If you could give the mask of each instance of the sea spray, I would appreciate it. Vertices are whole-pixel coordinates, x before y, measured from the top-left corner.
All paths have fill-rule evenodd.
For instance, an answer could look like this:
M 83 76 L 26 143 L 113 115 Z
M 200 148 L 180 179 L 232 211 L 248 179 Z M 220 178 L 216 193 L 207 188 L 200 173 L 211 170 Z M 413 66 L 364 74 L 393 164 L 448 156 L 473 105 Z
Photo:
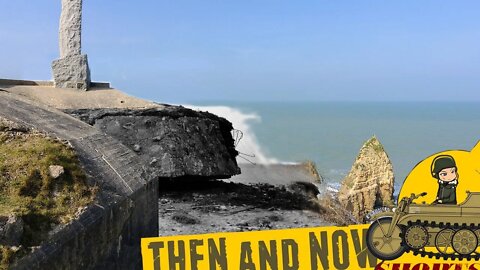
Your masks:
M 247 113 L 235 108 L 224 106 L 206 106 L 184 105 L 182 106 L 195 110 L 206 111 L 225 118 L 231 122 L 232 122 L 234 129 L 240 130 L 243 134 L 243 137 L 237 146 L 237 150 L 241 153 L 237 158 L 238 163 L 246 163 L 250 162 L 258 164 L 266 164 L 264 165 L 272 164 L 285 163 L 287 162 L 282 162 L 275 158 L 268 156 L 259 144 L 251 126 L 251 123 L 255 121 L 260 122 L 261 120 L 260 116 L 254 113 Z

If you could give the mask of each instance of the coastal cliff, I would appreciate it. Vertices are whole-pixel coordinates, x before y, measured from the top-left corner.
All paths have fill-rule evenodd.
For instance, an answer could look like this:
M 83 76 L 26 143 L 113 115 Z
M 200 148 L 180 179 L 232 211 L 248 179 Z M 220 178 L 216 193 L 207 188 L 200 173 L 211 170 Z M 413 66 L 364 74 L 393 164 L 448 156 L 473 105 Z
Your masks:
M 376 207 L 388 205 L 392 202 L 393 197 L 394 179 L 393 166 L 388 156 L 379 140 L 374 136 L 366 141 L 361 148 L 357 157 L 348 175 L 343 179 L 338 196 L 340 203 L 355 216 L 358 221 L 362 222 L 367 214 Z

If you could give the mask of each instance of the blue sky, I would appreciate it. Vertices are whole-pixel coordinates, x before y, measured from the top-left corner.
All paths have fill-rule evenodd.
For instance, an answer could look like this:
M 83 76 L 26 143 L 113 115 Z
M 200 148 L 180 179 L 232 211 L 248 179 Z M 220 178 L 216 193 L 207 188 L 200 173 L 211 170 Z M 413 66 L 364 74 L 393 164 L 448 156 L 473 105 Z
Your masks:
M 480 1 L 423 1 L 413 0 L 391 1 L 338 1 L 226 0 L 166 1 L 84 0 L 83 51 L 88 54 L 93 80 L 108 81 L 114 86 L 130 94 L 162 102 L 228 101 L 325 101 L 336 100 L 361 101 L 480 101 Z M 57 35 L 61 1 L 1 0 L 2 12 L 0 19 L 0 77 L 28 79 L 51 79 L 50 64 L 58 55 Z

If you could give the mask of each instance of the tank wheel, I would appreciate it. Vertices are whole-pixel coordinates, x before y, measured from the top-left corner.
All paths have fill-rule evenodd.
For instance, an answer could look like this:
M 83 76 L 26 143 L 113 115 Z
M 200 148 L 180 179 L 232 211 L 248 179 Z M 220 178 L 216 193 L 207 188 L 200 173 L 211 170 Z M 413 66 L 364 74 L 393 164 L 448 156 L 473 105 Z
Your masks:
M 443 254 L 452 254 L 456 251 L 453 250 L 452 244 L 452 240 L 453 234 L 456 232 L 452 229 L 446 228 L 447 229 L 443 229 L 439 232 L 438 233 L 435 238 L 435 246 L 438 251 Z
M 461 229 L 459 230 L 453 234 L 452 241 L 452 245 L 454 250 L 461 255 L 468 255 L 474 252 L 477 247 L 478 244 L 478 240 L 476 235 L 472 230 L 468 229 Z
M 477 237 L 477 239 L 480 239 L 480 229 L 477 229 L 474 231 Z
M 477 237 L 479 243 L 478 243 L 480 246 L 480 229 L 478 229 L 474 230 L 474 231 Z M 476 253 L 479 254 L 480 254 L 479 246 L 477 246 Z
M 427 229 L 421 225 L 415 225 L 408 227 L 405 232 L 404 240 L 405 242 L 410 248 L 415 249 L 419 249 L 425 247 L 427 244 L 429 239 L 429 235 Z
M 402 243 L 402 240 L 400 234 L 402 233 L 401 228 L 397 225 L 395 225 L 393 231 L 392 236 L 388 237 L 386 235 L 392 222 L 392 217 L 384 217 L 376 220 L 371 224 L 368 230 L 366 235 L 367 239 L 367 246 L 371 253 L 378 258 L 382 260 L 391 260 L 395 259 L 399 257 L 405 252 L 406 248 Z

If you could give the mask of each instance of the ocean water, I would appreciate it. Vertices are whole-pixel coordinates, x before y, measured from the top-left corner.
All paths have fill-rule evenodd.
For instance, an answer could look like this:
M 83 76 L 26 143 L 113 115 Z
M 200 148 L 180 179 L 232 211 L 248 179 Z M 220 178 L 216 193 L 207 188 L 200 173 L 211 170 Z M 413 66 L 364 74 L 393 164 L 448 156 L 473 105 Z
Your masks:
M 363 142 L 375 134 L 384 147 L 394 166 L 396 192 L 398 192 L 405 178 L 413 167 L 424 158 L 441 151 L 455 149 L 470 150 L 480 139 L 480 103 L 457 103 L 401 102 L 336 102 L 280 103 L 259 102 L 251 103 L 224 102 L 220 103 L 200 103 L 190 107 L 214 113 L 229 119 L 236 128 L 244 133 L 236 148 L 242 153 L 238 159 L 239 162 L 264 163 L 314 161 L 320 173 L 330 185 L 337 186 L 349 170 Z

